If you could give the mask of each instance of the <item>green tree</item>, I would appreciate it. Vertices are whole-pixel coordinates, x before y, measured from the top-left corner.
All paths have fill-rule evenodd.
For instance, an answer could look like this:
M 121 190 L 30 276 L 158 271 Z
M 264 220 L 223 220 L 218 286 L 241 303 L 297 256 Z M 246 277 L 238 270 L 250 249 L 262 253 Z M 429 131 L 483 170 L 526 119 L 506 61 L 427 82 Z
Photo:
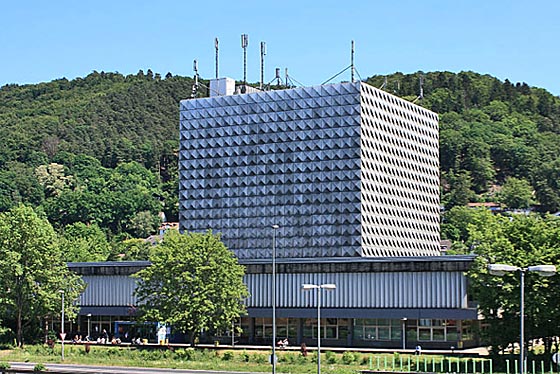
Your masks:
M 81 222 L 76 222 L 65 227 L 61 241 L 62 254 L 64 261 L 71 262 L 87 262 L 106 261 L 110 253 L 111 249 L 104 232 L 95 224 L 87 225 Z
M 111 261 L 145 261 L 149 260 L 151 250 L 155 248 L 153 244 L 148 241 L 144 239 L 126 239 L 113 242 L 113 248 L 108 260 Z
M 143 311 L 146 319 L 169 323 L 189 336 L 191 344 L 194 344 L 196 335 L 201 331 L 228 328 L 233 320 L 244 313 L 243 299 L 249 295 L 243 282 L 244 268 L 221 241 L 219 236 L 211 233 L 182 233 L 172 230 L 165 235 L 163 242 L 155 249 L 150 257 L 152 265 L 136 274 L 139 279 L 138 287 L 136 291 L 140 304 L 147 306 Z
M 506 178 L 506 180 L 499 194 L 499 198 L 508 208 L 515 209 L 525 209 L 530 207 L 533 203 L 533 188 L 526 180 L 513 177 Z
M 461 170 L 455 173 L 452 169 L 449 173 L 442 175 L 442 183 L 444 186 L 444 195 L 443 193 L 442 201 L 446 209 L 450 209 L 456 206 L 464 206 L 473 201 L 475 196 L 471 189 L 472 183 L 470 172 L 463 170 Z
M 547 264 L 560 265 L 560 218 L 549 216 L 545 218 L 534 215 L 527 216 L 515 215 L 511 217 L 490 214 L 479 210 L 477 221 L 469 226 L 470 233 L 469 242 L 478 256 L 473 267 L 469 272 L 474 297 L 479 303 L 479 309 L 488 325 L 484 332 L 484 336 L 496 353 L 518 340 L 519 302 L 520 289 L 519 274 L 514 273 L 499 277 L 489 275 L 486 270 L 488 263 L 502 263 L 524 268 L 534 265 Z M 560 309 L 557 302 L 558 297 L 559 277 L 544 278 L 528 272 L 526 276 L 525 298 L 526 330 L 525 337 L 527 341 L 542 338 L 545 343 L 546 352 L 550 353 L 552 340 L 559 334 L 558 326 L 560 322 Z
M 24 329 L 33 324 L 38 324 L 43 317 L 59 315 L 61 298 L 60 290 L 65 291 L 65 304 L 64 308 L 70 319 L 75 315 L 77 307 L 74 303 L 84 288 L 84 284 L 78 276 L 71 272 L 63 261 L 55 232 L 47 220 L 39 217 L 32 208 L 20 205 L 0 215 L 0 305 L 6 317 L 15 321 L 15 328 L 17 345 L 22 347 L 24 340 Z
M 137 213 L 130 219 L 130 223 L 128 224 L 127 231 L 131 232 L 135 237 L 146 238 L 150 235 L 156 232 L 161 220 L 157 215 L 153 215 L 150 211 L 142 211 Z

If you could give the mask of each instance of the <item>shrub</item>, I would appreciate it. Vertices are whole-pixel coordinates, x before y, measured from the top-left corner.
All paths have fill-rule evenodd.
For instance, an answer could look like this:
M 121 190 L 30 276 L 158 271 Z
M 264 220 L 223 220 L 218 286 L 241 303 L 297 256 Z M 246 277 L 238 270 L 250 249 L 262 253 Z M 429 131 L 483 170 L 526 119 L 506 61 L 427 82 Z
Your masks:
M 370 361 L 373 358 L 371 357 L 373 356 L 363 355 L 361 359 L 361 360 L 360 364 L 363 365 L 369 365 Z
M 222 357 L 222 360 L 227 361 L 229 361 L 233 359 L 234 355 L 234 353 L 230 351 L 225 351 Z
M 249 362 L 250 358 L 249 354 L 244 350 L 243 350 L 240 356 L 241 363 L 242 362 Z
M 194 359 L 195 353 L 194 349 L 190 348 L 186 349 L 177 349 L 175 352 L 176 357 L 180 359 L 188 361 L 192 361 Z
M 47 370 L 44 364 L 40 363 L 37 363 L 34 367 L 34 372 L 43 372 Z
M 342 356 L 342 361 L 345 365 L 349 365 L 356 361 L 356 357 L 354 356 L 353 352 L 347 351 L 345 351 Z
M 326 358 L 326 362 L 329 364 L 336 364 L 337 362 L 337 358 L 335 353 L 331 351 L 326 351 L 325 354 Z
M 252 356 L 252 361 L 256 363 L 263 364 L 261 363 L 266 363 L 268 358 L 267 357 L 266 355 L 258 354 L 259 353 L 254 353 Z
M 11 368 L 11 365 L 7 362 L 0 362 L 0 370 L 6 370 Z
M 9 328 L 3 327 L 0 326 L 0 346 L 5 347 L 10 347 L 12 346 L 15 339 L 15 335 L 13 331 Z

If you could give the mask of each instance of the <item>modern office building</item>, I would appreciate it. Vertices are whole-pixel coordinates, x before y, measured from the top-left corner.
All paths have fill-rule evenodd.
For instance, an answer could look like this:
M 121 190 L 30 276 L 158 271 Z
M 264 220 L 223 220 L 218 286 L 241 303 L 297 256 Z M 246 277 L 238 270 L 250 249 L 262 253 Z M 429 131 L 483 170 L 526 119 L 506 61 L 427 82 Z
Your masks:
M 363 83 L 338 84 L 236 95 L 217 96 L 181 102 L 180 145 L 180 177 L 179 196 L 181 229 L 189 231 L 201 231 L 209 229 L 220 232 L 225 243 L 241 259 L 271 258 L 270 229 L 272 225 L 280 225 L 278 236 L 279 256 L 292 258 L 432 256 L 439 254 L 439 204 L 438 117 L 432 112 Z
M 468 301 L 466 272 L 474 259 L 470 256 L 440 256 L 439 220 L 438 117 L 432 112 L 363 83 L 344 83 L 305 88 L 238 94 L 227 80 L 210 86 L 224 94 L 181 101 L 179 187 L 180 230 L 221 232 L 222 239 L 246 267 L 245 281 L 251 295 L 246 301 L 248 315 L 239 320 L 243 333 L 234 339 L 240 343 L 270 344 L 272 337 L 272 306 L 276 311 L 277 338 L 289 338 L 291 344 L 317 344 L 317 312 L 318 292 L 322 292 L 321 335 L 325 345 L 344 346 L 411 348 L 420 343 L 424 348 L 468 347 L 476 344 L 473 332 L 478 312 Z M 137 302 L 133 294 L 135 283 L 130 275 L 148 263 L 102 263 L 98 264 L 70 264 L 71 269 L 83 276 L 88 286 L 81 299 L 80 325 L 83 332 L 86 320 L 99 328 L 111 328 L 115 321 L 133 318 Z M 334 291 L 302 291 L 302 284 L 328 284 L 336 284 Z M 275 255 L 276 299 L 272 299 L 273 251 Z M 227 344 L 231 337 L 222 337 Z
M 244 333 L 242 341 L 265 343 L 271 338 L 273 304 L 277 310 L 278 336 L 312 344 L 317 335 L 316 304 L 318 295 L 300 291 L 303 283 L 335 283 L 338 289 L 325 295 L 323 305 L 322 335 L 333 345 L 384 346 L 410 346 L 419 342 L 426 346 L 472 345 L 471 324 L 476 318 L 476 309 L 469 307 L 465 274 L 473 258 L 440 256 L 439 217 L 439 151 L 437 114 L 361 82 L 241 94 L 225 94 L 181 102 L 179 169 L 180 230 L 220 232 L 225 243 L 247 267 L 246 282 L 252 295 L 247 301 L 249 317 L 241 319 Z M 273 245 L 277 265 L 276 300 L 272 300 L 272 264 Z

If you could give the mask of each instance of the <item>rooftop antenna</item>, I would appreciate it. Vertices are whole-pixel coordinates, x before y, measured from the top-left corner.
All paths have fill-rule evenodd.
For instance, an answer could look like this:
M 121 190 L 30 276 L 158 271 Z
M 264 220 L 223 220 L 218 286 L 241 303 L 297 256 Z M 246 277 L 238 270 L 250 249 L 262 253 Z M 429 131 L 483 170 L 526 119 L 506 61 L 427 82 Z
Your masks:
M 215 39 L 215 78 L 218 79 L 219 75 L 219 41 L 217 37 Z
M 354 63 L 354 50 L 355 52 L 354 44 L 354 40 L 352 40 L 351 43 L 351 82 L 353 83 L 355 82 L 354 77 L 355 70 Z
M 280 68 L 276 68 L 275 71 L 275 78 L 277 81 L 277 86 L 280 86 L 281 82 L 280 72 Z
M 380 89 L 384 89 L 387 85 L 387 76 L 384 76 L 384 81 L 380 88 Z
M 244 73 L 242 93 L 245 93 L 247 81 L 246 76 L 247 65 L 246 67 L 247 58 L 248 37 L 248 35 L 246 34 L 242 34 L 241 37 L 241 47 L 242 47 L 244 51 L 243 56 L 244 62 L 243 60 Z
M 198 73 L 198 63 L 196 59 L 193 62 L 193 69 L 195 74 L 194 75 L 195 82 L 192 87 L 191 97 L 194 98 L 196 98 L 198 93 L 199 84 L 198 80 L 199 76 Z
M 264 57 L 266 54 L 266 44 L 263 40 L 260 44 L 261 50 L 261 70 L 260 89 L 262 90 L 264 86 Z
M 421 71 L 419 74 L 419 96 L 412 102 L 414 103 L 419 100 L 424 98 L 423 81 L 423 74 Z

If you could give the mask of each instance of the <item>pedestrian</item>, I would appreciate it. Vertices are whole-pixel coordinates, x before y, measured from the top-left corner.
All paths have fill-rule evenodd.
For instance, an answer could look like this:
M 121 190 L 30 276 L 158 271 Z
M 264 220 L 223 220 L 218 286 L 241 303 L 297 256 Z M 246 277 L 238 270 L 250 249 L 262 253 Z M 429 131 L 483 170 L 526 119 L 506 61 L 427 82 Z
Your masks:
M 421 355 L 421 347 L 420 345 L 416 345 L 415 350 L 415 355 Z
M 301 353 L 303 357 L 306 357 L 308 353 L 307 348 L 305 343 L 302 343 L 301 346 Z

